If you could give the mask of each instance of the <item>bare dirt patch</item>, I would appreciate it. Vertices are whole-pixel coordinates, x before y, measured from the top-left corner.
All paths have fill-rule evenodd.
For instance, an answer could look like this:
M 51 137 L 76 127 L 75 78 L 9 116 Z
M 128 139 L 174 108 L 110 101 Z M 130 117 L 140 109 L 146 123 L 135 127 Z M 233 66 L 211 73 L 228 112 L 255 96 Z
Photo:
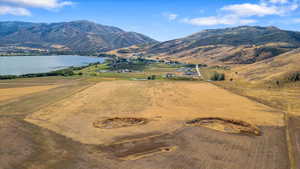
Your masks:
M 283 127 L 260 127 L 265 134 L 260 137 L 247 137 L 219 132 L 202 127 L 186 127 L 173 133 L 165 134 L 153 133 L 141 135 L 134 135 L 127 133 L 129 137 L 120 138 L 117 143 L 106 145 L 89 145 L 81 144 L 65 137 L 56 134 L 46 129 L 36 127 L 37 126 L 7 118 L 0 118 L 0 154 L 0 169 L 16 169 L 23 168 L 32 169 L 36 168 L 43 169 L 57 168 L 72 169 L 80 167 L 88 169 L 93 168 L 120 169 L 189 169 L 242 169 L 285 169 L 290 168 L 288 158 L 285 140 L 285 131 Z M 128 141 L 122 142 L 124 138 Z
M 91 157 L 89 149 L 93 147 L 78 143 L 50 131 L 46 129 L 40 128 L 24 121 L 10 117 L 0 117 L 0 169 L 63 169 L 73 169 L 79 166 L 86 169 L 97 168 L 102 168 L 104 164 L 99 160 L 95 160 L 95 156 Z
M 227 119 L 215 117 L 209 117 L 207 118 L 199 118 L 189 121 L 186 122 L 186 125 L 191 126 L 200 126 L 212 129 L 229 133 L 242 134 L 247 134 L 259 136 L 262 134 L 259 128 L 254 125 L 251 124 L 240 120 Z
M 289 164 L 285 138 L 285 132 L 284 127 L 268 127 L 262 126 L 263 135 L 259 137 L 248 137 L 243 135 L 231 134 L 220 132 L 203 127 L 184 127 L 171 133 L 167 133 L 159 135 L 154 133 L 147 135 L 133 135 L 129 134 L 132 139 L 122 142 L 122 138 L 116 143 L 108 145 L 102 145 L 98 146 L 97 151 L 104 153 L 104 157 L 111 160 L 111 164 L 118 164 L 118 166 L 108 167 L 114 169 L 118 168 L 127 169 L 163 169 L 161 168 L 171 169 L 239 169 L 243 168 L 248 169 L 285 169 L 289 168 Z
M 0 143 L 0 169 L 4 168 L 5 169 L 11 167 L 11 168 L 15 167 L 21 163 L 22 163 L 31 157 L 31 156 L 34 152 L 33 148 L 34 146 L 32 142 L 30 140 L 31 136 L 26 133 L 29 132 L 24 129 L 24 125 L 20 122 L 16 120 L 7 118 L 0 118 L 0 138 L 1 136 Z
M 159 147 L 151 149 L 150 150 L 138 153 L 131 154 L 123 157 L 120 157 L 121 160 L 135 160 L 148 157 L 151 156 L 161 153 L 166 153 L 170 152 L 175 151 L 177 147 L 173 146 L 171 147 Z
M 143 118 L 125 117 L 127 118 L 114 117 L 116 118 L 107 118 L 109 119 L 95 121 L 93 124 L 94 127 L 103 129 L 107 129 L 120 128 L 134 126 L 144 125 L 149 122 L 148 121 L 147 119 Z
M 290 150 L 291 155 L 293 156 L 291 160 L 292 160 L 292 167 L 295 168 L 295 169 L 300 167 L 300 117 L 298 116 L 290 116 L 288 121 L 289 123 L 289 130 L 290 140 L 289 140 L 291 145 L 290 145 L 292 149 Z
M 169 142 L 168 139 L 170 139 L 171 135 L 172 134 L 163 134 L 159 135 L 153 134 L 148 135 L 150 136 L 144 136 L 140 135 L 136 136 L 138 138 L 133 139 L 125 140 L 127 141 L 120 140 L 112 144 L 103 146 L 100 146 L 100 149 L 104 152 L 105 152 L 118 159 L 127 161 L 136 160 L 144 158 L 148 158 L 152 156 L 162 154 L 174 152 L 178 147 L 174 144 Z

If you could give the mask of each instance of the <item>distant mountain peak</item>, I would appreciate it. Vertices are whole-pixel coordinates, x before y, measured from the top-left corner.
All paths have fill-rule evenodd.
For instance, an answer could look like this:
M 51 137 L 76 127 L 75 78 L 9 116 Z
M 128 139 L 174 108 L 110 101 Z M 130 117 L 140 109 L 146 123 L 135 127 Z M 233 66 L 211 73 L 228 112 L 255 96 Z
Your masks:
M 273 26 L 268 27 L 252 26 L 241 26 L 237 27 L 218 29 L 210 29 L 199 32 L 185 38 L 181 38 L 181 40 L 192 40 L 197 41 L 199 45 L 211 45 L 220 44 L 235 45 L 262 44 L 272 42 L 286 42 L 295 44 L 300 45 L 300 39 L 299 34 L 292 31 L 285 31 Z
M 268 27 L 254 26 L 240 26 L 236 27 L 219 29 L 210 29 L 199 32 L 186 37 L 156 44 L 144 49 L 143 56 L 156 57 L 178 60 L 189 61 L 203 63 L 229 63 L 248 64 L 269 58 L 271 58 L 281 54 L 300 47 L 300 32 L 283 30 L 273 26 Z
M 205 32 L 209 32 L 213 31 L 211 32 L 218 31 L 224 31 L 239 30 L 268 30 L 266 29 L 273 30 L 282 30 L 277 27 L 273 26 L 264 27 L 262 26 L 251 26 L 245 25 L 243 26 L 231 27 L 227 28 L 213 29 L 206 29 L 202 31 L 198 32 L 198 33 Z M 196 34 L 197 34 L 197 33 L 193 33 Z
M 281 30 L 281 29 L 275 26 L 269 26 L 266 28 L 276 30 Z
M 80 23 L 91 23 L 95 24 L 96 23 L 88 20 L 73 20 L 75 21 L 71 21 L 69 22 Z
M 44 49 L 55 50 L 51 47 L 59 45 L 65 47 L 65 49 L 69 49 L 75 51 L 105 51 L 120 48 L 127 47 L 133 45 L 156 42 L 156 41 L 144 35 L 125 31 L 116 27 L 108 26 L 99 24 L 86 20 L 78 20 L 67 22 L 51 23 L 47 24 L 43 23 L 15 22 L 0 22 L 0 46 L 5 46 L 9 45 L 25 47 L 35 47 Z

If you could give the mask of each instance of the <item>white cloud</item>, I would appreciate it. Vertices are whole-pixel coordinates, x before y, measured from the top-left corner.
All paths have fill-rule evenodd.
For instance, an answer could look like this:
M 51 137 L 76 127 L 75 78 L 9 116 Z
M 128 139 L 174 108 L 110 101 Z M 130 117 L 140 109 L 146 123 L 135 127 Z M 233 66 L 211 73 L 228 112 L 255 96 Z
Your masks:
M 268 6 L 264 4 L 254 4 L 247 3 L 243 4 L 239 4 L 226 6 L 221 9 L 222 10 L 227 11 L 239 16 L 243 17 L 258 16 L 275 15 L 280 15 L 280 11 L 274 6 Z
M 288 0 L 268 0 L 272 3 L 282 3 L 280 4 L 288 3 Z
M 169 20 L 174 20 L 179 16 L 176 14 L 169 14 L 168 17 Z
M 65 6 L 73 5 L 74 4 L 72 1 L 58 0 L 0 0 L 0 15 L 7 15 L 7 14 L 19 16 L 30 16 L 31 14 L 31 12 L 26 8 L 34 8 L 53 9 L 61 8 Z
M 271 15 L 280 15 L 280 16 L 288 14 L 294 11 L 299 8 L 299 0 L 290 0 L 292 1 L 286 0 L 261 0 L 261 2 L 257 4 L 247 3 L 241 4 L 237 4 L 225 6 L 224 7 L 220 9 L 224 11 L 230 12 L 239 16 L 244 17 L 259 16 L 261 17 Z
M 4 6 L 0 6 L 0 15 L 7 15 L 7 14 L 19 16 L 30 16 L 31 14 L 31 12 L 24 8 L 18 7 Z
M 189 24 L 202 26 L 225 25 L 242 25 L 249 24 L 257 22 L 257 17 L 274 16 L 284 16 L 289 14 L 299 8 L 299 0 L 260 0 L 260 2 L 256 4 L 252 3 L 233 4 L 225 6 L 220 9 L 220 14 L 216 16 L 200 17 L 193 18 L 189 19 L 184 19 L 183 22 Z
M 163 13 L 162 15 L 166 18 L 171 21 L 176 20 L 178 17 L 178 15 L 173 13 Z
M 20 6 L 25 6 L 39 8 L 50 8 L 50 9 L 63 7 L 64 6 L 72 5 L 74 3 L 70 1 L 52 0 L 0 0 L 0 2 L 4 2 L 14 4 Z
M 227 16 L 219 17 L 213 16 L 207 17 L 203 17 L 188 19 L 187 18 L 183 20 L 183 22 L 194 25 L 201 26 L 206 26 L 223 25 L 242 25 L 254 23 L 256 22 L 256 20 L 250 19 L 242 19 L 238 17 L 231 15 L 225 15 Z

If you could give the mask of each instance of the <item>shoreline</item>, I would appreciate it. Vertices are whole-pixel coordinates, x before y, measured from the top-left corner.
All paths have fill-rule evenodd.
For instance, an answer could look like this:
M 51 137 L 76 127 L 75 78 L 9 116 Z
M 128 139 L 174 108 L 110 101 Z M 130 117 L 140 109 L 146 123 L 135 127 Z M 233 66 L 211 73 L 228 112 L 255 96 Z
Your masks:
M 80 66 L 69 66 L 64 68 L 51 71 L 47 72 L 37 73 L 30 73 L 18 75 L 0 75 L 0 81 L 3 80 L 9 80 L 23 78 L 27 78 L 44 77 L 59 76 L 63 76 L 67 77 L 68 76 L 72 76 L 77 75 L 73 72 L 76 71 L 81 70 L 90 66 L 97 65 L 97 64 L 101 64 L 101 62 L 93 62 L 95 63 L 90 63 L 86 65 Z
M 36 56 L 40 57 L 49 56 L 79 56 L 92 57 L 103 58 L 103 57 L 88 55 L 75 55 L 77 54 L 71 55 L 73 54 L 65 55 L 54 55 L 56 54 L 51 55 L 53 54 L 49 55 L 44 54 L 42 55 L 0 55 L 0 57 L 21 57 Z
M 0 63 L 2 59 L 3 63 L 0 64 L 8 64 L 8 66 L 15 63 L 13 62 L 16 62 L 16 66 L 10 70 L 10 68 L 7 69 L 9 70 L 3 69 L 4 70 L 0 72 L 0 78 L 6 76 L 6 77 L 10 76 L 11 77 L 24 76 L 30 74 L 30 75 L 34 75 L 45 74 L 68 69 L 73 68 L 78 69 L 78 68 L 87 66 L 92 65 L 96 63 L 103 63 L 108 58 L 91 56 L 79 55 L 53 55 L 25 56 L 21 55 L 19 56 L 0 56 Z M 45 66 L 36 66 L 39 67 L 41 68 L 33 69 L 28 69 L 27 71 L 27 67 L 32 64 L 30 64 L 30 60 L 38 60 L 34 63 L 38 64 L 42 64 Z M 63 62 L 59 61 L 60 64 L 48 64 L 48 59 L 51 63 L 54 62 L 54 63 L 59 62 L 56 60 L 62 60 L 59 58 L 62 58 Z M 24 71 L 22 71 L 24 66 L 25 67 Z M 4 67 L 5 69 L 5 65 L 3 65 Z M 25 62 L 27 63 L 22 63 Z

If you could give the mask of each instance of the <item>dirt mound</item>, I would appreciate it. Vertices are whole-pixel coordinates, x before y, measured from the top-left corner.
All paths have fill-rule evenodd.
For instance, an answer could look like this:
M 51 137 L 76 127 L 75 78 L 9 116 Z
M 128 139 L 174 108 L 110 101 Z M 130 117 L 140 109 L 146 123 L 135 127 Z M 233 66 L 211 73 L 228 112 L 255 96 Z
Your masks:
M 199 126 L 206 127 L 212 129 L 229 133 L 234 133 L 239 134 L 237 133 L 244 134 L 249 134 L 259 136 L 261 135 L 261 132 L 259 128 L 249 123 L 242 121 L 237 120 L 220 118 L 216 117 L 211 117 L 207 118 L 199 118 L 189 121 L 186 122 L 186 125 L 191 126 Z
M 108 155 L 121 160 L 137 160 L 142 158 L 146 158 L 160 154 L 163 155 L 161 154 L 171 153 L 177 150 L 177 145 L 173 143 L 170 142 L 170 134 L 162 134 L 149 133 L 149 136 L 148 134 L 138 135 L 132 135 L 128 137 L 118 138 L 119 140 L 111 144 L 104 145 L 100 145 L 99 147 L 102 152 L 106 152 L 107 154 Z
M 144 125 L 149 122 L 148 121 L 148 120 L 144 118 L 136 118 L 130 117 L 122 118 L 116 117 L 114 118 L 110 118 L 103 120 L 99 120 L 93 123 L 93 126 L 97 128 L 107 129 L 118 128 L 128 127 L 133 126 Z

